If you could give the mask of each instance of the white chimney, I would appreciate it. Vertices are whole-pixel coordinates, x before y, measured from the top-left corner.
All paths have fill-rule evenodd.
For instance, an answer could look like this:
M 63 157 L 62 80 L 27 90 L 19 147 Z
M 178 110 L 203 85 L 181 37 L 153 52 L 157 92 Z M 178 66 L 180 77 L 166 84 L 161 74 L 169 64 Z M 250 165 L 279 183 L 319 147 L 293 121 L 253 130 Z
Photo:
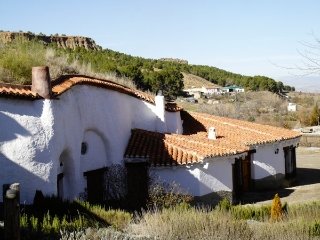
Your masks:
M 166 130 L 165 113 L 165 103 L 164 96 L 163 96 L 161 91 L 160 90 L 155 98 L 156 112 L 156 131 L 159 132 L 163 133 L 166 132 L 167 128 Z
M 212 140 L 216 140 L 216 129 L 214 127 L 210 127 L 208 133 L 208 139 Z

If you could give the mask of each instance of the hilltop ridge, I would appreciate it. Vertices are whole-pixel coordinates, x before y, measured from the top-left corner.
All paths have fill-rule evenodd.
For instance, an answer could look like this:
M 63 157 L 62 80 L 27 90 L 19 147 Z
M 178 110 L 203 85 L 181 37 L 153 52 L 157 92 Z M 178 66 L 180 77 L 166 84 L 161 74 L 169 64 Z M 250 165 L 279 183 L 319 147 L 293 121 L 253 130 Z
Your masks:
M 71 36 L 59 35 L 57 34 L 48 36 L 40 33 L 41 34 L 36 34 L 29 32 L 17 32 L 3 31 L 1 32 L 0 33 L 0 43 L 1 43 L 5 44 L 10 43 L 16 39 L 20 38 L 28 41 L 33 40 L 37 40 L 42 42 L 47 45 L 49 44 L 56 43 L 59 48 L 68 49 L 84 48 L 88 50 L 101 50 L 102 48 L 101 46 L 97 45 L 93 39 L 88 37 L 80 36 Z

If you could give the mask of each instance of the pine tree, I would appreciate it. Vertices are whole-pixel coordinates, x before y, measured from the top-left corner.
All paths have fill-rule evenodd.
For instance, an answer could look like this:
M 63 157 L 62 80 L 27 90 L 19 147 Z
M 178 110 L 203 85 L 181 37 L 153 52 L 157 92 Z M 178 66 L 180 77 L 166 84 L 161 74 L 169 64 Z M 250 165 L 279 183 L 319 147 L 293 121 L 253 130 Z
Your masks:
M 276 193 L 272 202 L 271 211 L 271 221 L 278 221 L 282 220 L 284 213 L 282 207 L 281 201 L 279 196 Z

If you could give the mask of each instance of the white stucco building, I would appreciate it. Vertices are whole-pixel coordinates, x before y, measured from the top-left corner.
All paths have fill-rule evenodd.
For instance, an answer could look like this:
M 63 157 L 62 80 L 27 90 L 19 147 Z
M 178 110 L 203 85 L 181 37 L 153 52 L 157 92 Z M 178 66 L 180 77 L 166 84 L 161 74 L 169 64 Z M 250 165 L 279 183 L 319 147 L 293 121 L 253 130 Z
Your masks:
M 297 110 L 297 104 L 293 103 L 288 103 L 287 110 L 290 112 L 296 112 Z
M 40 190 L 47 195 L 53 194 L 65 199 L 72 199 L 85 196 L 94 203 L 104 199 L 105 173 L 111 165 L 117 164 L 128 167 L 128 194 L 133 193 L 134 185 L 143 185 L 137 177 L 142 174 L 149 174 L 168 182 L 175 181 L 186 191 L 195 196 L 201 201 L 214 197 L 227 196 L 234 199 L 242 192 L 253 188 L 272 187 L 295 174 L 295 149 L 300 137 L 299 133 L 284 129 L 231 119 L 196 113 L 185 112 L 173 104 L 165 104 L 162 96 L 153 97 L 146 94 L 109 81 L 82 76 L 64 76 L 50 83 L 46 67 L 33 68 L 33 86 L 17 86 L 4 84 L 0 84 L 0 184 L 19 182 L 21 186 L 21 200 L 31 204 L 36 190 Z M 208 130 L 213 127 L 217 136 L 208 139 Z

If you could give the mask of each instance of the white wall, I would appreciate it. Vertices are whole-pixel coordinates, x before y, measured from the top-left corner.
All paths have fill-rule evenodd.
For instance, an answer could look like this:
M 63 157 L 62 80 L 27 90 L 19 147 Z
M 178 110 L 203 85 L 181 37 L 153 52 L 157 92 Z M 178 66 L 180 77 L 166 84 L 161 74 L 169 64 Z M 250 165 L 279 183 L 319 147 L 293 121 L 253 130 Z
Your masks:
M 258 145 L 256 148 L 256 153 L 253 154 L 252 157 L 253 162 L 251 174 L 252 179 L 260 179 L 268 176 L 273 175 L 280 173 L 284 174 L 285 172 L 284 157 L 284 153 L 282 147 L 278 144 L 269 144 L 267 145 Z M 276 149 L 280 149 L 279 150 L 278 154 L 275 154 Z
M 143 101 L 118 92 L 89 86 L 79 85 L 59 96 L 57 100 L 41 100 L 31 101 L 0 98 L 0 122 L 1 126 L 0 143 L 0 184 L 16 182 L 21 182 L 21 201 L 32 202 L 36 188 L 42 190 L 44 194 L 57 194 L 57 174 L 64 171 L 64 195 L 68 198 L 78 197 L 85 187 L 85 183 L 83 179 L 83 171 L 115 164 L 122 164 L 125 149 L 133 128 L 138 128 L 155 131 L 156 125 L 155 106 Z M 166 113 L 169 130 L 176 133 L 181 128 L 181 119 L 176 120 L 175 113 Z M 81 154 L 81 145 L 82 141 L 88 141 L 88 156 L 84 157 Z M 61 170 L 60 161 L 65 161 L 63 168 Z M 96 153 L 90 151 L 96 144 Z M 91 158 L 95 158 L 94 163 L 90 163 Z
M 52 127 L 54 120 L 52 113 L 52 104 L 49 100 L 37 101 L 26 101 L 14 99 L 6 99 L 0 98 L 0 186 L 6 183 L 10 183 L 19 182 L 21 187 L 21 201 L 32 201 L 36 189 L 48 189 L 48 194 L 52 194 L 56 183 L 53 184 L 50 180 L 52 179 L 52 170 L 54 163 L 51 153 L 54 152 L 54 146 L 51 141 L 54 135 L 54 131 Z M 0 193 L 0 201 L 2 201 L 2 190 Z
M 251 174 L 252 179 L 261 179 L 268 176 L 272 175 L 281 174 L 285 174 L 285 161 L 283 148 L 291 145 L 296 146 L 299 140 L 288 140 L 286 141 L 282 141 L 277 143 L 260 145 L 256 145 L 256 153 L 252 154 L 252 160 L 253 162 Z M 278 148 L 278 154 L 276 152 Z
M 234 159 L 221 158 L 217 158 L 206 161 L 204 164 L 198 164 L 191 166 L 165 167 L 154 167 L 150 169 L 150 176 L 161 181 L 169 183 L 173 182 L 178 183 L 182 190 L 186 192 L 195 196 L 202 196 L 213 192 L 222 191 L 232 191 L 232 163 L 234 163 Z
M 287 110 L 290 111 L 296 112 L 297 110 L 297 105 L 293 103 L 288 103 Z

